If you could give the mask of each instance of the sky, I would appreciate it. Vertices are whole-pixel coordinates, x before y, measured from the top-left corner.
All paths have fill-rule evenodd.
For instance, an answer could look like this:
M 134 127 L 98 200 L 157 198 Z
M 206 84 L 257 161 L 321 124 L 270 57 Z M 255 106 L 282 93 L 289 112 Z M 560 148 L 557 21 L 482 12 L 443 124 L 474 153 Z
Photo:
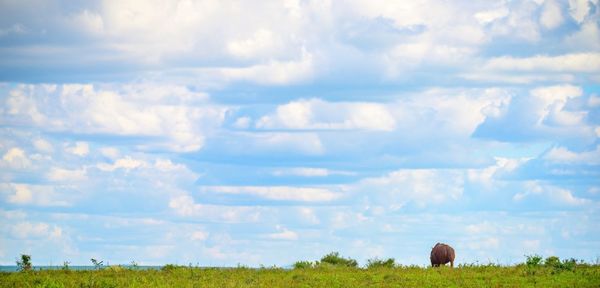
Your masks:
M 470 1 L 298 0 L 268 1 L 227 1 L 215 0 L 147 1 L 119 0 L 79 1 L 0 0 L 0 265 L 13 265 L 20 254 L 31 254 L 33 265 L 90 265 L 90 257 L 114 264 L 162 265 L 169 263 L 208 266 L 288 266 L 299 260 L 316 260 L 332 250 L 365 264 L 367 259 L 393 257 L 400 264 L 428 265 L 430 248 L 440 241 L 455 247 L 457 263 L 515 264 L 534 254 L 597 262 L 600 258 L 600 6 L 599 0 Z

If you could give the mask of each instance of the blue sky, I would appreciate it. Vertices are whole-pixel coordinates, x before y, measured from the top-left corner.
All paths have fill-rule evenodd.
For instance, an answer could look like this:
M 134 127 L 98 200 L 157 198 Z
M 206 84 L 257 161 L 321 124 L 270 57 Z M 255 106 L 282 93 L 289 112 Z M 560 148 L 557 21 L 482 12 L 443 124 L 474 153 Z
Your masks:
M 596 261 L 600 255 L 600 5 L 597 0 L 551 1 L 258 1 L 104 1 L 0 1 L 0 264 L 12 264 L 21 253 L 31 254 L 34 264 L 89 264 L 90 257 L 114 263 L 228 265 L 288 265 L 297 260 L 315 260 L 332 250 L 364 262 L 373 257 L 394 257 L 399 263 L 426 265 L 430 248 L 438 241 L 454 245 L 459 263 L 490 262 L 505 264 L 520 262 L 531 253 Z

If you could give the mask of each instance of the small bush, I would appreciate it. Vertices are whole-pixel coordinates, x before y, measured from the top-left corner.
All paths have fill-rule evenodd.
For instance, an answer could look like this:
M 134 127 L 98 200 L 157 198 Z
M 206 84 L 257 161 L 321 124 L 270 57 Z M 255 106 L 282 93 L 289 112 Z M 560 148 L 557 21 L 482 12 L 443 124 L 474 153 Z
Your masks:
M 61 269 L 65 271 L 69 271 L 70 269 L 69 264 L 70 266 L 70 262 L 69 261 L 65 261 L 64 260 L 63 265 Z
M 103 265 L 103 261 L 99 261 L 93 258 L 90 259 L 90 260 L 94 266 L 96 270 L 97 269 L 98 270 L 102 268 L 104 264 Z
M 16 263 L 18 267 L 18 270 L 23 271 L 30 271 L 32 268 L 31 260 L 31 256 L 30 255 L 22 254 L 21 256 L 21 260 L 17 260 Z
M 293 266 L 294 269 L 303 269 L 314 268 L 315 266 L 313 262 L 309 261 L 298 261 L 294 263 Z
M 539 267 L 542 263 L 543 258 L 541 256 L 537 255 L 533 254 L 535 255 L 530 255 L 526 256 L 526 262 L 525 264 L 529 267 Z
M 320 263 L 322 264 L 335 266 L 346 267 L 357 267 L 358 265 L 357 261 L 353 259 L 349 258 L 344 258 L 340 256 L 338 252 L 331 252 L 321 258 Z
M 177 266 L 173 264 L 167 264 L 162 267 L 161 266 L 161 271 L 169 272 L 174 270 L 177 269 L 178 266 Z
M 376 258 L 368 259 L 366 267 L 369 269 L 384 267 L 387 268 L 392 268 L 396 266 L 395 263 L 395 259 L 393 258 L 389 258 L 385 260 L 383 260 Z
M 562 270 L 574 271 L 575 268 L 577 264 L 577 260 L 573 259 L 574 258 L 568 259 L 566 259 L 562 261 L 558 257 L 554 256 L 549 256 L 544 262 L 544 266 L 555 269 L 555 271 L 564 271 Z
M 544 266 L 558 268 L 561 264 L 559 257 L 555 256 L 549 256 L 551 257 L 547 257 L 544 262 Z

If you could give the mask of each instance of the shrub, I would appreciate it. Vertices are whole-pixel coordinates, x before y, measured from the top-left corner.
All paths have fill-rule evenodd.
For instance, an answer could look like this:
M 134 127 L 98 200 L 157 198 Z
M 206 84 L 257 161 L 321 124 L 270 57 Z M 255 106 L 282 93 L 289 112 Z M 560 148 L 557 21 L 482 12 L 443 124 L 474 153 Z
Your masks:
M 101 267 L 105 264 L 103 264 L 103 261 L 99 261 L 93 258 L 90 259 L 90 260 L 94 266 L 96 270 L 103 268 Z
M 566 259 L 562 261 L 561 265 L 561 269 L 565 270 L 574 271 L 577 264 L 577 260 L 573 258 L 569 259 Z M 582 259 L 580 263 L 584 261 Z
M 18 270 L 23 271 L 28 271 L 32 269 L 31 258 L 31 256 L 30 255 L 22 254 L 21 257 L 21 261 L 17 260 L 16 263 L 18 267 Z
M 527 259 L 525 264 L 529 267 L 537 267 L 541 265 L 542 263 L 543 258 L 541 256 L 537 255 L 533 254 L 535 255 L 526 255 L 526 259 Z
M 566 259 L 562 261 L 558 257 L 554 256 L 551 256 L 547 258 L 546 259 L 544 263 L 545 267 L 554 268 L 556 272 L 557 271 L 561 271 L 565 270 L 572 271 L 574 270 L 577 264 L 577 260 L 573 259 L 574 258 L 568 259 Z
M 328 264 L 333 266 L 352 267 L 357 267 L 358 265 L 357 261 L 353 259 L 349 258 L 344 258 L 340 256 L 338 252 L 332 252 L 322 257 L 320 261 L 321 264 Z
M 69 268 L 70 262 L 68 261 L 64 261 L 63 263 L 62 270 L 67 271 L 69 271 L 70 267 Z
M 314 268 L 315 266 L 313 262 L 309 261 L 298 261 L 294 263 L 293 266 L 294 269 L 303 269 Z
M 557 268 L 561 266 L 561 263 L 559 257 L 555 256 L 549 256 L 551 257 L 547 257 L 544 262 L 544 266 L 550 267 Z
M 368 269 L 384 267 L 387 268 L 391 268 L 395 267 L 395 259 L 393 258 L 389 258 L 385 260 L 383 260 L 376 258 L 372 258 L 374 259 L 369 259 L 366 266 Z
M 167 264 L 162 267 L 161 266 L 161 270 L 167 272 L 172 271 L 178 268 L 177 267 L 177 266 L 173 264 Z

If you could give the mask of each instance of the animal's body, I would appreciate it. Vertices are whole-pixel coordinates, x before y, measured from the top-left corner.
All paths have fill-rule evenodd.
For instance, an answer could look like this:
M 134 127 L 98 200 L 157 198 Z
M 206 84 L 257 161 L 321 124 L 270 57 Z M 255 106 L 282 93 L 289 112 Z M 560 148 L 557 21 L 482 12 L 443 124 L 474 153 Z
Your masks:
M 434 267 L 436 267 L 450 263 L 452 268 L 455 258 L 455 252 L 453 248 L 446 244 L 442 243 L 438 243 L 432 248 L 430 256 L 431 264 Z

